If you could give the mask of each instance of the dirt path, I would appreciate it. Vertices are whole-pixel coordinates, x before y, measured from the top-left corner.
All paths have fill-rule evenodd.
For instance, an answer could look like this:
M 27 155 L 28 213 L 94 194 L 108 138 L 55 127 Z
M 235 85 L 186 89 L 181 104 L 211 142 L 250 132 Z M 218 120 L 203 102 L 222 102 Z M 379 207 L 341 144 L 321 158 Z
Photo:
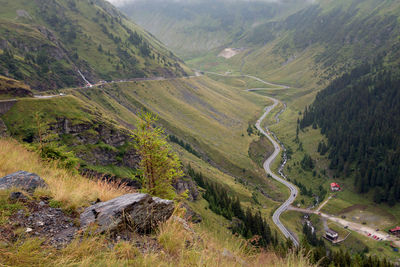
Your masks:
M 316 211 L 319 212 L 329 201 L 333 196 L 334 195 L 330 195 L 327 200 L 326 200 L 320 205 Z

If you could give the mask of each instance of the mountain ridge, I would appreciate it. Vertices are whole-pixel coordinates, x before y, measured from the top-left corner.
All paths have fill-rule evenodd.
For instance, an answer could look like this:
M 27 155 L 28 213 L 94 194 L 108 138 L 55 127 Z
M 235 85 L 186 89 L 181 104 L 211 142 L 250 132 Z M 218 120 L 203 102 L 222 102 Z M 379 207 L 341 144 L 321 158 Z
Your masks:
M 187 75 L 190 71 L 181 60 L 168 51 L 158 40 L 130 21 L 109 3 L 102 0 L 91 1 L 87 0 L 81 1 L 72 0 L 64 1 L 34 1 L 19 0 L 11 2 L 4 0 L 0 22 L 0 48 L 3 52 L 0 58 L 0 73 L 7 76 L 24 81 L 34 89 L 45 90 L 86 85 L 88 82 L 95 83 L 100 80 L 107 80 L 157 76 L 176 77 Z

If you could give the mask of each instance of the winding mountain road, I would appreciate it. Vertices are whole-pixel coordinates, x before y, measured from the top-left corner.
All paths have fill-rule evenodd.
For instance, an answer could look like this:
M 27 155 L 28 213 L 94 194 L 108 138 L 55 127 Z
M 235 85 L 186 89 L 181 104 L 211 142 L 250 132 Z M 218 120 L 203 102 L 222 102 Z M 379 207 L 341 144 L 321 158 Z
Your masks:
M 263 166 L 266 173 L 279 182 L 283 184 L 290 189 L 290 195 L 288 199 L 275 211 L 272 218 L 274 222 L 286 238 L 290 238 L 295 246 L 299 246 L 298 242 L 294 235 L 284 226 L 280 220 L 281 214 L 288 209 L 295 199 L 298 193 L 297 188 L 292 184 L 286 180 L 275 174 L 271 169 L 271 165 L 278 156 L 281 150 L 281 148 L 276 140 L 261 127 L 261 123 L 270 112 L 278 105 L 279 101 L 276 99 L 269 97 L 274 103 L 270 106 L 266 107 L 264 113 L 256 123 L 256 128 L 265 136 L 270 140 L 274 147 L 274 151 L 272 155 L 264 162 Z
M 298 190 L 293 184 L 281 177 L 274 173 L 271 169 L 271 165 L 275 160 L 278 156 L 281 150 L 281 146 L 278 144 L 280 143 L 276 136 L 269 131 L 264 130 L 261 125 L 263 121 L 272 110 L 277 107 L 280 101 L 276 99 L 271 97 L 265 96 L 273 101 L 272 105 L 266 107 L 263 114 L 257 121 L 255 126 L 260 132 L 270 140 L 274 147 L 274 151 L 272 155 L 264 162 L 263 167 L 267 174 L 279 182 L 285 185 L 290 191 L 290 195 L 288 199 L 275 211 L 272 218 L 274 223 L 278 227 L 285 237 L 290 239 L 297 248 L 299 243 L 295 236 L 284 226 L 280 220 L 281 214 L 289 208 L 289 207 L 294 201 L 298 194 Z M 269 86 L 273 86 L 282 89 L 287 89 L 290 87 L 287 86 L 275 84 L 265 81 L 257 77 L 249 75 L 226 75 L 213 72 L 203 72 L 215 75 L 229 77 L 247 77 L 256 80 Z M 272 89 L 277 89 L 275 88 L 253 88 L 245 90 L 250 92 L 254 91 Z M 283 112 L 286 107 L 284 103 L 284 109 L 279 112 L 275 117 L 278 124 L 279 122 L 279 115 Z M 286 160 L 282 165 L 280 169 L 283 170 L 283 167 L 286 162 Z M 281 176 L 283 176 L 282 170 L 280 172 Z

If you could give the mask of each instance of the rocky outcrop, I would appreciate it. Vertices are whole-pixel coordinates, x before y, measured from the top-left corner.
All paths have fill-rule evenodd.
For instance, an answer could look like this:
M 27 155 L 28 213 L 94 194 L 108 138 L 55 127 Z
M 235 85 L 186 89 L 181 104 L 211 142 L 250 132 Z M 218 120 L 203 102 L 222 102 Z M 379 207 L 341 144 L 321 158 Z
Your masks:
M 0 190 L 2 190 L 14 188 L 19 188 L 31 193 L 35 191 L 35 189 L 40 188 L 38 187 L 43 188 L 47 187 L 47 185 L 44 180 L 37 175 L 33 173 L 31 173 L 24 171 L 19 171 L 12 174 L 0 178 Z
M 94 170 L 83 168 L 81 170 L 81 174 L 90 179 L 102 180 L 113 184 L 117 186 L 125 186 L 130 187 L 134 189 L 141 189 L 142 187 L 140 181 L 129 178 L 122 178 L 113 176 L 113 175 L 101 173 Z
M 106 202 L 101 202 L 86 208 L 80 216 L 81 229 L 86 229 L 89 225 L 96 224 L 98 225 L 97 231 L 101 233 L 111 233 L 120 231 L 122 229 L 130 228 L 141 233 L 147 233 L 154 229 L 158 224 L 167 220 L 172 214 L 175 206 L 173 201 L 161 199 L 156 197 L 152 197 L 147 194 L 135 193 L 124 195 Z
M 16 104 L 17 100 L 9 100 L 5 101 L 0 101 L 0 115 L 2 115 L 9 111 L 12 107 Z
M 136 150 L 132 149 L 128 150 L 127 150 L 124 155 L 122 161 L 122 165 L 128 167 L 137 169 L 139 165 L 141 159 Z
M 33 97 L 33 94 L 29 86 L 19 81 L 6 77 L 0 75 L 0 95 L 4 95 L 14 97 Z
M 131 141 L 132 138 L 130 134 L 127 130 L 118 129 L 109 123 L 103 122 L 74 122 L 67 118 L 58 118 L 57 123 L 50 125 L 49 130 L 51 132 L 60 135 L 69 135 L 73 136 L 73 145 L 88 145 L 105 144 L 105 146 L 95 146 L 94 148 L 77 152 L 75 155 L 91 165 L 101 165 L 105 166 L 110 165 L 122 166 L 134 169 L 138 168 L 140 160 L 139 156 L 133 147 L 127 148 L 121 155 L 121 151 L 118 151 L 118 147 L 122 146 L 126 143 Z
M 194 201 L 198 199 L 199 192 L 198 191 L 196 183 L 189 177 L 186 176 L 176 180 L 173 184 L 173 188 L 174 187 L 177 194 L 181 194 L 185 192 L 186 191 L 188 191 L 188 200 L 190 201 Z

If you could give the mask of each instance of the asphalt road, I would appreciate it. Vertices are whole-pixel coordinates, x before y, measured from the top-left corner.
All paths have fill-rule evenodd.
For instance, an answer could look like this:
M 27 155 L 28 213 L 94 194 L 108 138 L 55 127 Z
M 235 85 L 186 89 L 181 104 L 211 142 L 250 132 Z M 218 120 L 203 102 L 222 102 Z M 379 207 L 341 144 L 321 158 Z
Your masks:
M 274 151 L 272 155 L 264 162 L 263 166 L 267 174 L 290 189 L 290 195 L 288 199 L 275 211 L 272 218 L 274 222 L 286 238 L 290 238 L 295 246 L 299 246 L 298 242 L 294 235 L 284 226 L 280 220 L 281 214 L 288 209 L 295 199 L 298 193 L 297 188 L 292 184 L 286 180 L 277 175 L 271 170 L 270 166 L 278 156 L 281 150 L 281 149 L 277 141 L 268 133 L 261 127 L 261 123 L 270 112 L 278 105 L 279 101 L 276 99 L 269 97 L 274 103 L 270 106 L 266 107 L 263 115 L 259 119 L 256 124 L 256 128 L 265 136 L 270 140 L 274 147 Z
M 274 147 L 274 151 L 272 155 L 264 162 L 263 166 L 265 171 L 269 175 L 274 179 L 288 187 L 290 191 L 290 195 L 288 199 L 275 211 L 272 218 L 274 223 L 278 227 L 285 237 L 291 239 L 294 245 L 298 248 L 299 243 L 295 236 L 284 226 L 280 220 L 280 217 L 283 212 L 287 210 L 289 206 L 293 203 L 298 194 L 297 188 L 292 184 L 286 180 L 272 172 L 271 165 L 278 156 L 281 150 L 278 140 L 268 131 L 267 133 L 261 126 L 262 122 L 271 111 L 279 104 L 278 100 L 271 97 L 266 97 L 273 101 L 272 105 L 265 108 L 263 113 L 256 123 L 256 128 L 265 136 L 270 140 Z M 242 74 L 241 75 L 237 75 L 221 74 L 213 72 L 202 72 L 220 76 L 231 77 L 247 77 L 258 81 L 274 88 L 252 88 L 245 90 L 250 92 L 253 91 L 273 89 L 288 89 L 288 86 L 280 85 L 271 83 L 254 76 Z M 282 109 L 276 116 L 277 124 L 279 121 L 279 116 L 283 111 Z M 286 109 L 286 105 L 284 104 L 284 105 Z

